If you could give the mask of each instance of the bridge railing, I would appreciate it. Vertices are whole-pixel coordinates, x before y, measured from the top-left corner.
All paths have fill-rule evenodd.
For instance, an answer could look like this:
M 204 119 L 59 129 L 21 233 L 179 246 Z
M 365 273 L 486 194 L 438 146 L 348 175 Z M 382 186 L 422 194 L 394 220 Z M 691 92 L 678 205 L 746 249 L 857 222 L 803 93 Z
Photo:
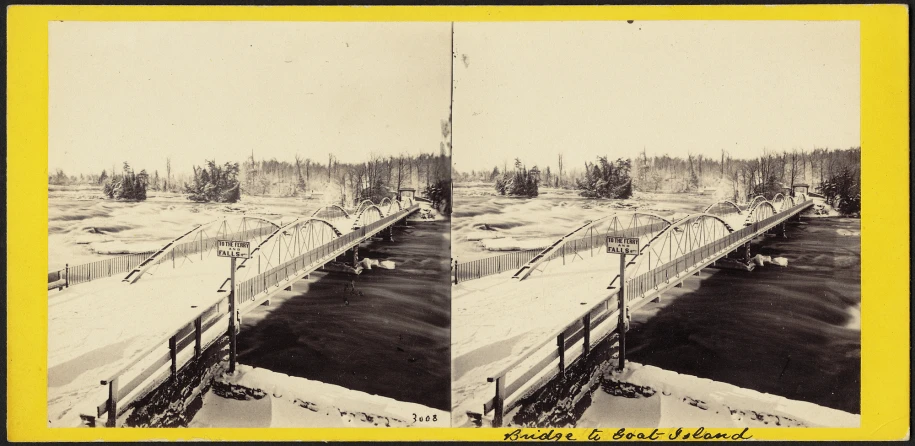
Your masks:
M 462 263 L 456 263 L 453 272 L 453 283 L 455 284 L 469 280 L 479 279 L 491 275 L 497 274 L 508 271 L 516 270 L 529 261 L 542 251 L 542 248 L 516 251 L 503 254 L 470 261 Z
M 157 251 L 148 251 L 117 256 L 74 266 L 67 265 L 64 269 L 49 271 L 48 276 L 49 286 L 63 280 L 64 287 L 122 274 L 132 270 Z M 195 240 L 176 245 L 170 253 L 156 261 L 156 265 L 169 261 L 174 262 L 184 256 L 200 253 L 204 253 L 215 248 L 217 239 L 249 240 L 266 236 L 276 230 L 272 227 L 264 226 L 257 228 L 251 229 L 221 236 Z
M 100 381 L 101 385 L 108 385 L 108 398 L 96 407 L 96 418 L 101 418 L 107 414 L 106 426 L 115 427 L 117 417 L 124 414 L 131 403 L 148 394 L 170 379 L 174 379 L 182 368 L 194 359 L 200 358 L 203 353 L 227 334 L 228 322 L 228 302 L 226 296 L 180 327 L 170 331 L 166 342 L 157 344 L 138 355 L 135 359 L 105 379 Z
M 291 259 L 275 267 L 236 285 L 239 304 L 256 300 L 257 296 L 282 283 L 303 270 L 325 264 L 343 253 L 365 238 L 375 234 L 396 221 L 402 219 L 419 208 L 417 204 L 404 210 L 383 218 L 343 235 Z
M 228 328 L 229 305 L 227 294 L 197 315 L 194 319 L 184 322 L 180 327 L 170 331 L 166 339 L 135 356 L 133 360 L 100 382 L 108 387 L 108 398 L 96 407 L 97 419 L 107 414 L 107 425 L 115 427 L 117 417 L 125 413 L 131 403 L 136 401 L 177 375 L 181 369 L 225 336 Z M 337 243 L 331 242 L 289 261 L 270 271 L 237 285 L 238 299 L 242 304 L 242 297 L 249 301 L 254 299 L 255 295 L 245 295 L 245 284 L 255 282 L 264 275 L 261 283 L 277 284 L 297 273 L 290 268 L 295 265 L 310 265 L 302 261 L 308 258 L 329 260 L 336 256 L 330 247 L 342 248 L 354 245 L 361 239 L 373 235 L 392 223 L 416 211 L 420 206 L 415 205 L 403 211 L 373 223 L 336 239 Z M 280 280 L 280 269 L 287 275 Z
M 532 260 L 546 248 L 538 248 L 534 249 L 522 250 L 456 264 L 452 273 L 452 280 L 454 284 L 505 272 L 517 270 Z M 562 259 L 564 263 L 567 256 L 574 256 L 583 252 L 588 251 L 592 257 L 597 253 L 604 252 L 606 236 L 637 237 L 661 231 L 667 227 L 666 223 L 656 222 L 632 228 L 598 233 L 596 232 L 582 237 L 566 240 L 548 257 L 547 261 Z
M 616 331 L 618 314 L 618 291 L 614 291 L 581 314 L 571 323 L 547 336 L 544 340 L 489 377 L 487 381 L 495 383 L 495 397 L 484 402 L 483 414 L 494 411 L 494 427 L 502 424 L 504 414 L 517 404 L 518 398 L 508 404 L 509 398 L 523 391 L 537 388 L 557 375 L 565 373 L 566 365 L 579 358 L 587 356 L 592 347 Z M 626 281 L 626 300 L 632 310 L 646 301 L 647 294 L 657 287 L 676 279 L 684 272 L 688 271 L 704 261 L 708 261 L 724 252 L 730 252 L 743 243 L 786 219 L 786 214 L 793 215 L 811 204 L 809 200 L 792 207 L 783 212 L 740 229 L 721 239 L 687 253 L 662 266 Z M 510 374 L 521 373 L 518 377 L 508 380 Z M 555 342 L 556 348 L 544 348 Z
M 169 253 L 159 259 L 154 263 L 159 264 L 170 261 L 174 264 L 176 260 L 195 254 L 200 254 L 201 260 L 204 254 L 211 250 L 215 250 L 218 240 L 241 240 L 245 241 L 268 236 L 277 230 L 277 227 L 263 225 L 255 228 L 220 235 L 206 238 L 200 237 L 195 240 L 181 243 L 174 246 Z
M 54 283 L 63 280 L 65 287 L 128 272 L 134 268 L 155 252 L 155 251 L 137 253 L 122 255 L 79 265 L 70 266 L 69 264 L 63 269 L 48 272 L 48 279 L 49 287 Z

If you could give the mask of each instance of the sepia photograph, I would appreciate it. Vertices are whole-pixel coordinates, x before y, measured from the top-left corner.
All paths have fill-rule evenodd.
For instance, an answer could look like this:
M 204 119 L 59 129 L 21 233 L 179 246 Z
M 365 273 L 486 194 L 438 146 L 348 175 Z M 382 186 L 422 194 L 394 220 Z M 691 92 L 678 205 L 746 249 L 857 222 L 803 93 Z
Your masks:
M 269 22 L 121 22 L 53 21 L 48 23 L 48 218 L 47 423 L 49 427 L 449 427 L 451 421 L 450 310 L 451 116 L 451 23 Z
M 861 55 L 858 21 L 664 21 L 619 20 L 602 22 L 455 23 L 453 214 L 452 229 L 452 414 L 454 427 L 599 428 L 665 428 L 674 437 L 685 428 L 859 427 L 861 414 Z
M 904 5 L 574 6 L 368 6 L 12 5 L 8 8 L 6 200 L 7 438 L 9 442 L 255 441 L 348 442 L 386 441 L 895 440 L 910 438 L 910 222 L 909 11 Z

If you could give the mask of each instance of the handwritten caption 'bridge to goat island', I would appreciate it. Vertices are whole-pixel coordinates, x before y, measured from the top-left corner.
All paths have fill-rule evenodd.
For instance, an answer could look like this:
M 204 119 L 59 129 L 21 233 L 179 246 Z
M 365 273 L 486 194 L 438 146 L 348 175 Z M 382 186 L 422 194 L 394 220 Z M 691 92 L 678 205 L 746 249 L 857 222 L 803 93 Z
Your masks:
M 669 431 L 663 431 L 656 428 L 649 432 L 627 432 L 626 428 L 620 428 L 611 434 L 599 429 L 593 429 L 587 436 L 586 440 L 590 441 L 613 440 L 647 440 L 651 441 L 662 440 L 746 440 L 754 438 L 748 434 L 750 428 L 744 428 L 740 433 L 730 433 L 708 430 L 702 427 L 694 429 L 679 428 Z M 579 441 L 574 432 L 554 429 L 544 432 L 539 429 L 534 433 L 526 433 L 521 429 L 516 429 L 504 435 L 503 441 L 529 441 L 533 440 L 546 441 Z

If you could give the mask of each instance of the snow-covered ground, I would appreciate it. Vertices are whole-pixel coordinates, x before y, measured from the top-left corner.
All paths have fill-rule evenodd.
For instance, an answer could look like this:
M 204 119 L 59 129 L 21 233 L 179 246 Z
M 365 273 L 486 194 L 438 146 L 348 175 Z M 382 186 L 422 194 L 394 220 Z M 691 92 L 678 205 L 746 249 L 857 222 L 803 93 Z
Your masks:
M 682 374 L 636 363 L 628 362 L 623 372 L 611 370 L 609 378 L 615 381 L 650 388 L 656 392 L 651 396 L 636 398 L 612 395 L 601 390 L 594 391 L 592 403 L 582 415 L 576 426 L 582 428 L 597 428 L 611 426 L 652 427 L 668 428 L 675 427 L 712 427 L 716 428 L 739 427 L 859 427 L 860 416 L 806 402 L 793 400 L 724 383 Z
M 219 396 L 210 391 L 204 399 L 203 406 L 188 427 L 423 427 L 450 427 L 449 413 L 417 404 L 399 401 L 389 398 L 348 389 L 343 387 L 273 372 L 240 364 L 233 375 L 226 374 L 216 379 L 222 384 L 239 387 L 264 393 L 263 398 L 240 401 Z
M 606 287 L 618 273 L 619 265 L 618 256 L 605 254 L 591 257 L 586 252 L 583 257 L 570 258 L 565 266 L 555 261 L 544 269 L 545 273 L 535 273 L 524 281 L 512 280 L 510 272 L 464 282 L 452 287 L 452 411 L 455 426 L 465 425 L 467 421 L 466 411 L 479 412 L 487 399 L 492 398 L 493 384 L 486 382 L 487 378 L 552 337 L 556 331 L 564 327 L 610 294 Z

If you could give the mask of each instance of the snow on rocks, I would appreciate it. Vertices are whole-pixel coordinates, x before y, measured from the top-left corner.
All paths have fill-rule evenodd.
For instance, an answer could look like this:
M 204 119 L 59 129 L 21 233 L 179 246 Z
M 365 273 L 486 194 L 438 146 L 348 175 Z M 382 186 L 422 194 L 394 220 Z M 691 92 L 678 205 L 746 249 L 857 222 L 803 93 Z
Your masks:
M 763 266 L 767 264 L 771 264 L 784 267 L 788 267 L 788 260 L 783 257 L 778 257 L 766 256 L 758 254 L 752 258 L 750 262 L 751 263 L 757 266 Z
M 370 270 L 374 267 L 385 269 L 395 269 L 395 264 L 393 261 L 372 259 L 370 258 L 364 258 L 356 265 L 365 270 Z
M 413 403 L 405 402 L 307 379 L 287 375 L 260 368 L 239 364 L 234 374 L 227 374 L 216 378 L 218 383 L 233 388 L 239 388 L 244 394 L 253 395 L 264 394 L 272 399 L 273 408 L 282 410 L 274 410 L 274 419 L 271 425 L 283 426 L 302 425 L 296 420 L 314 413 L 332 416 L 329 420 L 315 420 L 327 427 L 347 426 L 356 427 L 389 426 L 396 427 L 450 427 L 450 413 Z M 289 407 L 290 402 L 299 408 Z M 311 427 L 322 427 L 319 423 Z M 423 422 L 417 421 L 422 416 Z M 428 415 L 430 421 L 425 421 Z
M 777 266 L 787 267 L 788 265 L 788 261 L 786 258 L 782 257 L 776 257 L 772 259 L 772 264 L 779 265 Z
M 833 427 L 859 427 L 860 415 L 829 408 L 810 403 L 738 387 L 730 384 L 678 373 L 650 366 L 629 362 L 623 372 L 612 371 L 612 379 L 643 387 L 648 387 L 662 394 L 660 427 L 676 426 L 691 427 L 696 422 L 685 407 L 675 407 L 683 402 L 691 406 L 708 411 L 716 410 L 720 414 L 729 414 L 734 425 L 741 426 L 773 427 L 778 426 Z

